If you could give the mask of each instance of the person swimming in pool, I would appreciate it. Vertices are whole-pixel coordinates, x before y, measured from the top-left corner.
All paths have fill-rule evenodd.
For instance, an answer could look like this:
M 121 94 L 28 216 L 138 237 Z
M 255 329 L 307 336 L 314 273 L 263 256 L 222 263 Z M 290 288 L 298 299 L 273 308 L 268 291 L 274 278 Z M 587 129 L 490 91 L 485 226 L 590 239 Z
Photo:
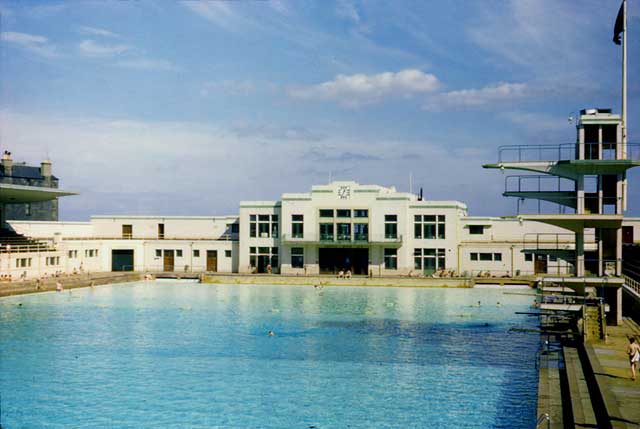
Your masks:
M 273 331 L 271 330 L 268 331 L 268 336 L 271 337 L 273 337 L 275 335 Z

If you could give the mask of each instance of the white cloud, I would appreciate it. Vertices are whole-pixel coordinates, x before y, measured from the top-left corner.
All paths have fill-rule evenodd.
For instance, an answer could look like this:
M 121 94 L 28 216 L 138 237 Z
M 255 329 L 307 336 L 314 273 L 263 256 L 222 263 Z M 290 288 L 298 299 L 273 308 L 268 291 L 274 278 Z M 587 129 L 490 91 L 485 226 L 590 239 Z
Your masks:
M 336 8 L 336 12 L 337 16 L 348 19 L 356 23 L 361 23 L 361 18 L 355 6 L 352 2 L 345 0 L 341 0 L 337 2 Z
M 119 38 L 121 36 L 115 33 L 105 29 L 95 27 L 85 26 L 80 26 L 79 29 L 83 34 L 87 34 L 105 37 Z
M 473 156 L 459 156 L 473 154 L 482 157 L 484 152 L 469 151 L 442 141 L 367 139 L 360 136 L 326 135 L 290 124 L 283 128 L 273 124 L 229 126 L 220 126 L 194 122 L 140 121 L 132 119 L 22 113 L 0 110 L 0 142 L 18 158 L 37 165 L 49 152 L 53 161 L 54 174 L 61 179 L 61 188 L 81 191 L 79 196 L 61 199 L 62 219 L 85 218 L 91 214 L 123 213 L 128 214 L 236 214 L 239 200 L 278 199 L 282 192 L 307 192 L 313 184 L 326 183 L 331 170 L 334 179 L 356 180 L 362 183 L 396 184 L 400 190 L 405 190 L 409 173 L 413 171 L 415 189 L 422 185 L 433 184 L 433 177 L 446 178 L 429 188 L 426 197 L 434 199 L 458 199 L 480 208 L 487 205 L 487 194 L 492 196 L 491 210 L 500 213 L 500 207 L 509 203 L 499 195 L 501 183 L 481 168 L 479 159 Z M 489 189 L 489 194 L 473 192 L 476 188 Z M 430 169 L 424 169 L 425 160 L 429 160 Z M 467 183 L 474 183 L 478 187 L 471 189 Z M 87 150 L 87 142 L 91 142 L 91 150 Z
M 55 47 L 51 45 L 46 37 L 24 33 L 16 32 L 2 32 L 0 35 L 0 40 L 14 44 L 33 53 L 46 58 L 52 58 L 58 56 Z
M 510 101 L 527 96 L 527 84 L 523 83 L 498 83 L 478 89 L 466 89 L 440 93 L 428 98 L 423 107 L 425 110 L 444 110 L 449 109 L 475 107 Z
M 285 15 L 289 13 L 289 10 L 282 0 L 269 0 L 268 3 L 270 7 L 278 12 L 278 13 L 285 14 Z
M 442 85 L 437 77 L 432 74 L 428 74 L 416 69 L 406 69 L 399 72 L 388 72 L 372 75 L 359 74 L 349 75 L 338 75 L 334 80 L 311 86 L 293 88 L 289 89 L 289 95 L 295 98 L 314 100 L 325 100 L 336 101 L 347 107 L 356 107 L 378 101 L 386 97 L 410 96 L 421 93 L 428 93 L 436 90 Z
M 216 25 L 230 31 L 239 31 L 239 27 L 237 21 L 241 18 L 232 9 L 229 3 L 221 1 L 212 1 L 208 2 L 194 1 L 187 1 L 183 3 L 187 8 Z
M 181 69 L 171 62 L 166 60 L 142 58 L 137 59 L 125 60 L 115 63 L 116 66 L 127 68 L 142 70 L 165 71 L 177 71 Z
M 80 52 L 83 56 L 92 57 L 113 57 L 121 54 L 132 49 L 130 46 L 122 44 L 118 45 L 102 45 L 97 43 L 92 40 L 84 40 L 78 44 L 78 48 Z

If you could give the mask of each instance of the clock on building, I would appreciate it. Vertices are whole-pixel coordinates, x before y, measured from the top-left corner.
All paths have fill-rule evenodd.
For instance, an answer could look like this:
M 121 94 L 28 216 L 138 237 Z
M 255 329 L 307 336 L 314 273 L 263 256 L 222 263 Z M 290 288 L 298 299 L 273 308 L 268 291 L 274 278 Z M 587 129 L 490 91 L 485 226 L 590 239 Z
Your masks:
M 350 187 L 348 186 L 339 186 L 337 190 L 338 197 L 341 199 L 348 199 L 350 196 Z

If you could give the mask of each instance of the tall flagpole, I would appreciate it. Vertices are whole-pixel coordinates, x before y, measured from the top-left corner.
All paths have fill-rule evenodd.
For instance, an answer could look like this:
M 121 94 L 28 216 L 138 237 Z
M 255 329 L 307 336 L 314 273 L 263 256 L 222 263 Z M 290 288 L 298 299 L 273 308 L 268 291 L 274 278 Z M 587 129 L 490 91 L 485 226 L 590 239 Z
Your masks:
M 622 67 L 622 104 L 621 108 L 622 122 L 622 151 L 623 159 L 627 159 L 627 76 L 627 4 L 626 0 L 623 0 L 623 33 L 622 46 L 623 50 Z M 627 206 L 627 182 L 626 173 L 623 173 L 622 192 L 622 210 L 626 212 Z
M 627 4 L 626 0 L 623 0 L 623 35 L 622 46 L 623 50 L 622 79 L 622 107 L 621 111 L 622 117 L 622 133 L 623 153 L 626 153 L 627 131 Z

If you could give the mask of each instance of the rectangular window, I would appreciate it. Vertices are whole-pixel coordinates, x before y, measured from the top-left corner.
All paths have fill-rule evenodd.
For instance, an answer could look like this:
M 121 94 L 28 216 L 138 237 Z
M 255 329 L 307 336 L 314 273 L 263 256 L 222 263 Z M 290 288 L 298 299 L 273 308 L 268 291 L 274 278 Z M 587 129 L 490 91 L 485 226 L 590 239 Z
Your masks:
M 122 238 L 127 239 L 131 239 L 132 237 L 132 225 L 128 224 L 123 224 L 122 227 Z
M 446 224 L 444 215 L 415 215 L 414 232 L 414 238 L 431 239 L 445 239 L 445 226 Z
M 525 253 L 524 258 L 525 261 L 529 262 L 533 261 L 533 254 L 529 253 Z
M 162 250 L 160 249 L 156 249 L 155 252 L 155 257 L 159 257 L 158 258 L 162 256 Z
M 238 223 L 235 223 L 231 224 L 231 233 L 234 234 L 238 234 L 239 232 L 239 225 Z
M 342 241 L 350 241 L 351 239 L 351 224 L 347 223 L 338 223 L 337 226 L 337 240 Z
M 423 223 L 424 229 L 423 237 L 426 239 L 435 239 L 436 237 L 436 224 L 434 223 L 425 223 L 424 225 Z
M 436 249 L 422 249 L 423 254 L 422 269 L 425 274 L 431 274 L 436 270 L 445 268 L 445 249 L 441 248 Z
M 397 249 L 384 249 L 384 259 L 385 269 L 390 269 L 394 270 L 397 269 Z
M 368 217 L 368 210 L 366 209 L 355 209 L 354 212 L 354 217 L 359 218 L 364 218 Z
M 278 238 L 278 236 L 279 224 L 276 222 L 271 224 L 271 237 L 274 238 Z
M 397 237 L 397 215 L 385 215 L 385 239 L 396 239 Z
M 480 235 L 484 234 L 484 226 L 482 225 L 469 225 L 469 233 L 472 235 Z
M 293 215 L 292 216 L 292 226 L 291 224 L 292 229 L 291 234 L 292 234 L 292 238 L 304 238 L 304 216 L 300 214 L 295 214 Z
M 414 238 L 419 239 L 423 238 L 422 237 L 422 223 L 415 223 L 414 226 Z
M 250 247 L 250 254 L 256 254 L 256 247 Z
M 255 222 L 251 222 L 250 225 L 250 237 L 256 237 L 257 235 L 257 225 Z
M 493 258 L 491 257 L 493 256 L 492 253 L 480 253 L 479 255 L 480 261 L 492 261 Z
M 292 248 L 291 251 L 291 266 L 294 268 L 303 268 L 304 266 L 304 249 L 302 248 Z
M 494 261 L 502 261 L 502 253 L 494 253 Z
M 183 255 L 183 251 L 181 249 L 177 249 L 176 252 L 176 257 L 182 257 Z
M 279 219 L 278 216 L 279 215 L 274 214 L 272 215 L 271 216 L 271 222 L 275 222 L 277 223 Z
M 332 223 L 321 223 L 320 225 L 319 223 L 320 236 L 320 240 L 323 241 L 333 241 L 334 239 L 334 224 Z
M 69 259 L 73 258 L 73 251 L 69 250 L 68 253 L 68 258 L 71 258 Z
M 271 253 L 275 255 L 276 255 L 280 252 L 278 252 L 278 247 L 272 247 L 271 249 Z
M 230 258 L 232 257 L 232 251 L 230 250 L 225 250 L 225 257 Z
M 350 218 L 351 216 L 351 210 L 347 209 L 338 209 L 337 212 L 337 217 L 346 218 Z
M 472 253 L 470 253 L 470 260 L 473 261 L 478 261 L 478 253 L 474 252 Z
M 263 255 L 269 255 L 270 251 L 269 253 L 270 248 L 268 247 L 259 247 L 258 250 L 258 254 Z
M 269 222 L 259 222 L 258 225 L 259 237 L 264 238 L 268 238 L 269 236 Z
M 422 249 L 418 248 L 414 248 L 414 269 L 419 270 L 423 269 L 422 268 Z
M 319 217 L 322 218 L 333 218 L 334 216 L 334 210 L 332 209 L 320 209 L 319 213 Z
M 353 225 L 354 229 L 354 240 L 357 241 L 368 241 L 368 224 L 362 223 L 357 223 Z
M 388 239 L 396 239 L 397 237 L 397 223 L 385 223 L 385 238 Z
M 194 249 L 193 252 L 193 257 L 197 258 L 200 257 L 200 250 L 198 249 Z

